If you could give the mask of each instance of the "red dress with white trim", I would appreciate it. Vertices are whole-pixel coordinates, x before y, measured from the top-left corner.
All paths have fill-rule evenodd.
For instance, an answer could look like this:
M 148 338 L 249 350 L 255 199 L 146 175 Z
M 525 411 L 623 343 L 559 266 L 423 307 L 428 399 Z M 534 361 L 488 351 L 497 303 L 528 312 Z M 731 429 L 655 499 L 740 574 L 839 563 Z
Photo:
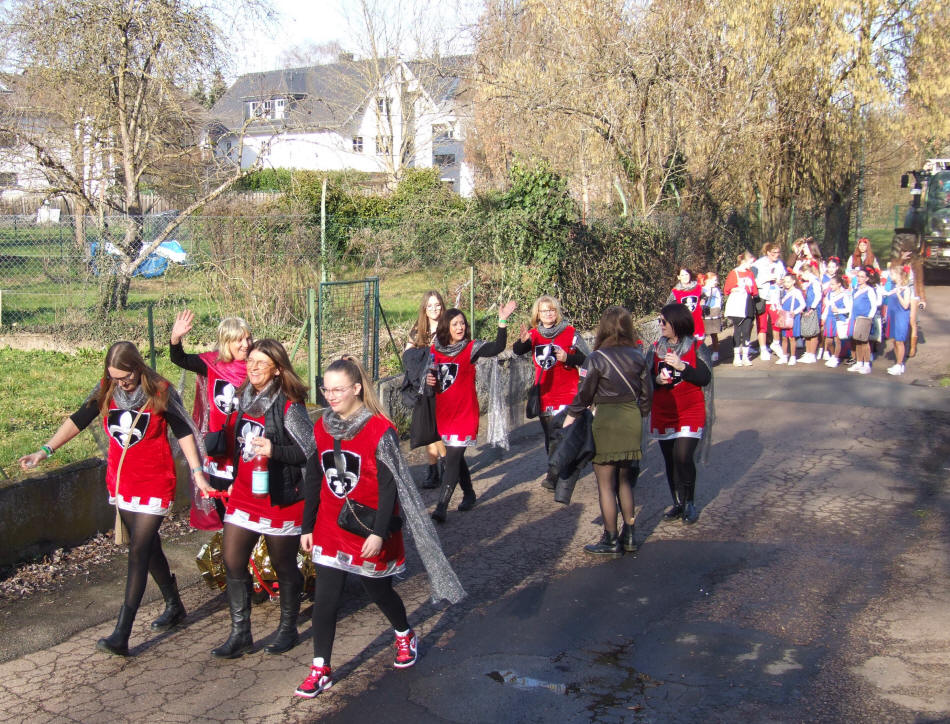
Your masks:
M 176 486 L 176 474 L 167 435 L 167 425 L 164 415 L 151 410 L 146 406 L 136 420 L 137 410 L 120 409 L 111 399 L 108 413 L 102 422 L 109 439 L 109 450 L 106 474 L 106 481 L 110 504 L 116 504 L 116 479 L 124 444 L 129 441 L 119 477 L 118 508 L 132 512 L 165 515 L 169 512 L 175 496 Z
M 445 444 L 454 447 L 474 446 L 477 441 L 479 418 L 479 408 L 476 390 L 476 368 L 471 358 L 474 346 L 474 342 L 470 341 L 455 357 L 447 356 L 438 351 L 435 346 L 431 348 L 438 371 L 436 405 L 436 416 L 437 428 Z
M 661 440 L 682 437 L 701 438 L 706 419 L 704 394 L 702 388 L 683 379 L 682 372 L 676 370 L 667 364 L 658 355 L 653 354 L 653 371 L 654 379 L 663 368 L 670 371 L 672 383 L 668 385 L 655 385 L 651 416 L 651 434 Z M 698 341 L 680 358 L 683 362 L 695 368 L 697 364 L 697 351 L 700 343 Z
M 577 391 L 579 378 L 578 369 L 566 366 L 556 358 L 556 353 L 561 350 L 569 354 L 574 351 L 576 332 L 572 326 L 568 326 L 552 340 L 544 337 L 537 328 L 532 328 L 530 332 L 533 349 L 533 359 L 535 367 L 535 379 L 540 385 L 542 412 L 557 414 L 573 401 Z
M 253 417 L 245 413 L 241 418 L 238 433 L 240 449 L 237 472 L 231 495 L 228 501 L 224 522 L 266 535 L 300 535 L 302 528 L 304 501 L 301 500 L 286 506 L 279 506 L 272 503 L 270 495 L 256 496 L 251 492 L 252 471 L 249 462 L 254 456 L 250 451 L 253 438 L 265 435 L 265 416 Z M 293 403 L 287 399 L 284 409 L 284 415 Z
M 693 317 L 695 330 L 693 335 L 698 339 L 703 339 L 705 335 L 705 330 L 702 312 L 702 287 L 697 281 L 694 286 L 688 289 L 679 289 L 675 287 L 671 291 L 671 293 L 677 303 L 684 304 L 689 310 Z
M 218 352 L 214 350 L 197 355 L 206 364 L 206 400 L 204 401 L 208 411 L 208 432 L 215 432 L 223 429 L 227 421 L 228 413 L 236 409 L 236 392 L 246 377 L 246 363 L 242 361 L 233 361 L 229 363 L 218 363 Z M 207 458 L 203 467 L 207 474 L 226 480 L 233 480 L 233 468 L 231 456 L 225 455 Z M 195 417 L 201 412 L 196 395 Z M 228 439 L 233 439 L 233 435 L 228 435 Z M 195 421 L 200 425 L 200 418 Z
M 362 558 L 361 551 L 365 538 L 340 528 L 337 521 L 346 499 L 379 509 L 379 491 L 376 452 L 382 436 L 394 426 L 379 414 L 369 419 L 353 439 L 341 439 L 340 445 L 346 468 L 342 477 L 336 469 L 333 438 L 324 428 L 322 418 L 315 423 L 314 430 L 318 458 L 323 471 L 320 490 L 320 500 L 314 529 L 312 558 L 313 563 L 368 577 L 382 577 L 402 573 L 405 569 L 405 557 L 402 531 L 393 532 L 385 539 L 380 553 L 370 558 Z M 394 516 L 399 514 L 398 501 L 393 510 Z

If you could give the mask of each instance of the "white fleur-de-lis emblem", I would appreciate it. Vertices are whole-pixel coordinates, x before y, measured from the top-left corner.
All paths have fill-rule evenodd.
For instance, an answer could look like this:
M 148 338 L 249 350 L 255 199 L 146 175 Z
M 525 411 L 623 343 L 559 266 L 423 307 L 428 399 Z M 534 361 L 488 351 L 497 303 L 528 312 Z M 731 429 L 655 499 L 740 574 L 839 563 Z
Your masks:
M 138 442 L 144 437 L 144 433 L 148 423 L 149 413 L 144 413 L 140 416 L 138 424 L 133 427 L 135 416 L 131 411 L 123 410 L 115 410 L 110 414 L 108 429 L 110 435 L 123 447 L 128 447 Z
M 254 452 L 252 443 L 255 438 L 263 436 L 264 428 L 260 423 L 249 421 L 245 421 L 241 427 L 238 439 L 241 445 L 242 454 L 242 458 L 245 462 L 249 461 L 256 456 L 256 452 Z
M 233 384 L 223 380 L 217 380 L 214 401 L 215 406 L 224 414 L 228 414 L 234 409 L 235 401 L 235 394 L 236 390 Z

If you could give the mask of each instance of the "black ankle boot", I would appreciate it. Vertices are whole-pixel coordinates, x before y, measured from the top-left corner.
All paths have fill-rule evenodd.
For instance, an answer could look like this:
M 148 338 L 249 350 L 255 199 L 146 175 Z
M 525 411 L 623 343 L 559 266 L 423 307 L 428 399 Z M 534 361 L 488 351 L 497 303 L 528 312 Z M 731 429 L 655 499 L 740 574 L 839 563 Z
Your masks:
M 448 506 L 454 493 L 456 484 L 450 484 L 443 481 L 438 502 L 436 507 L 431 516 L 434 521 L 440 523 L 445 523 Z
M 621 543 L 624 551 L 629 553 L 633 553 L 637 551 L 637 546 L 635 540 L 635 532 L 634 525 L 625 523 L 622 527 L 620 534 Z
M 553 491 L 556 489 L 558 478 L 558 470 L 554 467 L 550 467 L 547 472 L 544 479 L 541 484 L 542 488 Z
M 667 520 L 673 520 L 681 517 L 683 511 L 682 496 L 680 492 L 669 479 L 668 484 L 670 489 L 671 495 L 673 499 L 674 505 L 665 512 L 663 517 Z
M 244 578 L 238 579 L 227 577 L 227 594 L 231 619 L 231 632 L 225 643 L 211 651 L 212 656 L 229 659 L 237 658 L 252 650 L 253 646 L 250 624 L 250 581 Z
M 300 594 L 302 586 L 302 580 L 285 583 L 279 581 L 279 590 L 280 620 L 272 642 L 265 647 L 266 653 L 273 654 L 283 653 L 294 647 L 298 641 L 297 620 L 301 605 Z
M 124 605 L 120 609 L 115 629 L 110 636 L 97 640 L 96 648 L 100 650 L 114 655 L 123 656 L 129 656 L 128 642 L 136 613 L 136 610 Z
M 167 630 L 182 622 L 186 616 L 186 612 L 180 597 L 176 577 L 172 574 L 170 583 L 165 586 L 159 586 L 165 601 L 165 610 L 151 624 L 151 629 L 156 630 Z
M 595 544 L 590 544 L 585 546 L 584 550 L 588 553 L 600 556 L 618 557 L 622 556 L 622 545 L 617 533 L 610 533 L 605 530 L 599 542 Z
M 439 467 L 438 464 L 430 464 L 428 467 L 427 474 L 420 487 L 424 489 L 434 489 L 439 487 L 440 483 Z
M 696 522 L 698 519 L 699 514 L 695 507 L 693 500 L 687 500 L 683 507 L 682 517 L 683 523 L 690 525 Z

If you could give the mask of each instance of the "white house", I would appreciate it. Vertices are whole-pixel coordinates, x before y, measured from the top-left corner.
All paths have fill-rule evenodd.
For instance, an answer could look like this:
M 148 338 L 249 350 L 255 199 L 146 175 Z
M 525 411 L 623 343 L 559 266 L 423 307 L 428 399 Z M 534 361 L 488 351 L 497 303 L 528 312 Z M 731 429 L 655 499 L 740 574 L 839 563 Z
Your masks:
M 245 168 L 259 160 L 263 167 L 321 170 L 356 170 L 397 177 L 402 168 L 440 167 L 442 179 L 463 196 L 472 194 L 473 174 L 464 157 L 465 106 L 458 70 L 470 58 L 456 57 L 436 61 L 356 60 L 343 56 L 337 63 L 242 75 L 216 103 L 210 114 L 216 120 L 216 154 L 237 160 L 241 148 L 240 164 Z

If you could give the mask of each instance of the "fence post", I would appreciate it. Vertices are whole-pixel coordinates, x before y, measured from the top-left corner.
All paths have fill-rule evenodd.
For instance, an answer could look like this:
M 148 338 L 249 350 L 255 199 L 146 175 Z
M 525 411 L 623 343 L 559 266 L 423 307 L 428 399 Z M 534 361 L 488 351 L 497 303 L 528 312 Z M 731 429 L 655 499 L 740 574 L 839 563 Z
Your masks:
M 380 335 L 379 322 L 380 313 L 379 294 L 379 280 L 377 276 L 374 281 L 373 286 L 374 294 L 373 309 L 374 319 L 373 328 L 374 332 L 373 337 L 374 342 L 373 359 L 373 381 L 379 380 L 379 364 L 380 350 L 379 339 Z
M 894 208 L 894 229 L 901 228 L 899 212 L 900 212 L 900 205 L 895 203 Z
M 317 403 L 317 375 L 320 374 L 319 359 L 316 344 L 315 292 L 313 288 L 308 288 L 307 293 L 308 321 L 308 375 L 309 401 L 312 405 Z
M 327 264 L 326 241 L 326 207 L 325 203 L 326 197 L 327 179 L 325 176 L 322 182 L 320 214 L 321 242 L 321 282 L 327 282 Z
M 367 279 L 364 283 L 364 301 L 363 324 L 362 347 L 362 360 L 364 367 L 371 367 L 371 363 L 369 359 L 369 333 L 370 295 L 371 283 Z
M 795 238 L 795 211 L 796 213 L 795 201 L 793 198 L 790 202 L 789 231 L 788 244 L 790 247 Z
M 150 365 L 153 370 L 156 370 L 156 357 L 154 333 L 153 306 L 153 302 L 149 302 L 147 306 L 147 317 L 150 352 Z
M 2 320 L 2 309 L 3 311 L 2 298 L 3 291 L 1 288 L 0 290 L 0 326 L 1 328 L 3 323 Z
M 475 267 L 470 265 L 469 272 L 469 295 L 470 297 L 469 302 L 470 312 L 469 316 L 470 320 L 470 325 L 473 336 L 476 324 L 475 315 L 475 294 L 474 289 Z

